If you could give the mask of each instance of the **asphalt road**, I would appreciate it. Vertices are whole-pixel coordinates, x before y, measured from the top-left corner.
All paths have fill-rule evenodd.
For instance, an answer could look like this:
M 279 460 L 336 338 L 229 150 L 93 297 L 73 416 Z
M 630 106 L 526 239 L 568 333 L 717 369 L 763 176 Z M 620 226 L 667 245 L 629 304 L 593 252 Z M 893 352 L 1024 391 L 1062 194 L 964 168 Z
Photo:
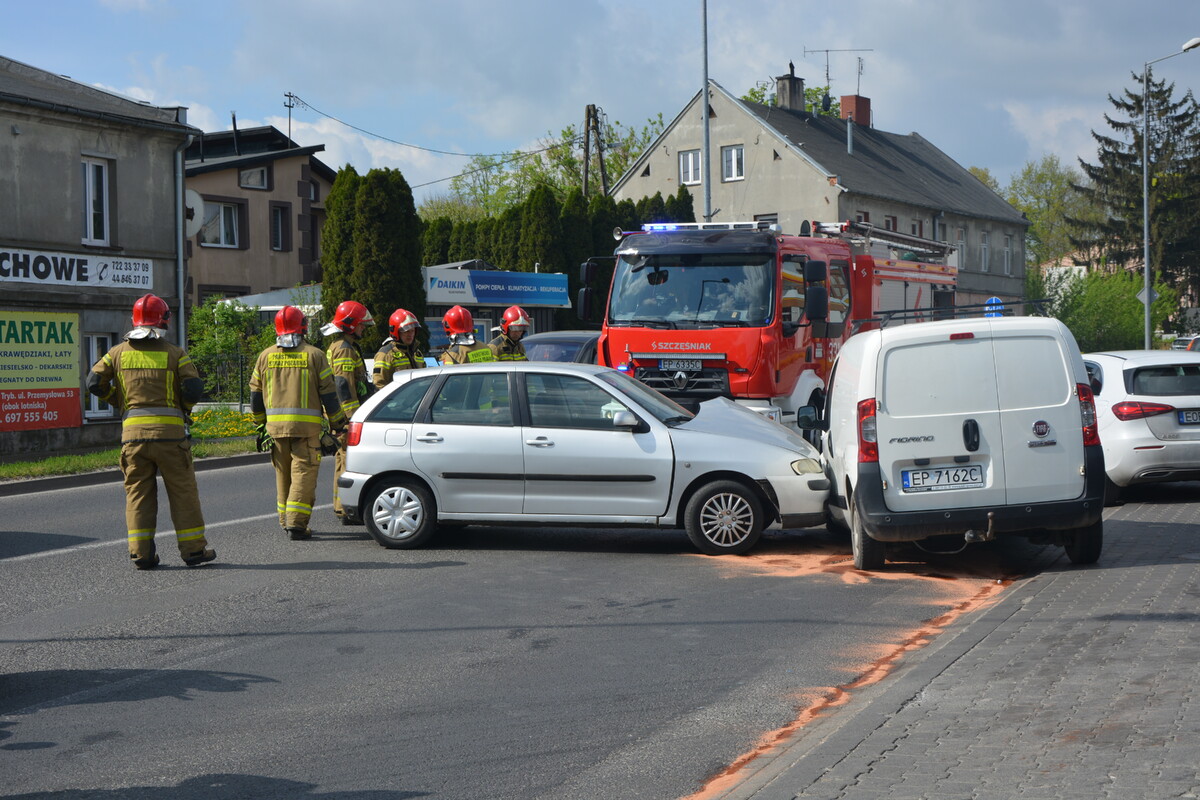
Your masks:
M 390 552 L 376 545 L 362 529 L 337 527 L 329 509 L 329 464 L 322 476 L 312 541 L 289 542 L 274 520 L 273 476 L 269 464 L 257 463 L 198 474 L 216 563 L 184 569 L 169 533 L 157 539 L 164 567 L 138 573 L 125 557 L 122 489 L 116 482 L 0 498 L 0 796 L 64 798 L 539 798 L 676 798 L 688 795 L 841 688 L 883 673 L 896 656 L 953 618 L 995 598 L 998 583 L 1062 552 L 1021 543 L 974 546 L 956 557 L 916 554 L 870 578 L 851 570 L 848 542 L 819 530 L 769 535 L 749 558 L 696 556 L 682 531 L 466 529 L 441 535 L 428 550 Z M 164 497 L 158 530 L 170 531 Z

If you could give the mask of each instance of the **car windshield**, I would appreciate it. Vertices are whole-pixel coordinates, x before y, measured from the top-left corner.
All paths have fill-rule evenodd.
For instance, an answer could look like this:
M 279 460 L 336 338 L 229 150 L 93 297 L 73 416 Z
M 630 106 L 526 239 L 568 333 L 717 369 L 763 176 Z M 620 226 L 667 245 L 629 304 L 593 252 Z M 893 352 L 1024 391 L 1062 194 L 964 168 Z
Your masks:
M 670 328 L 725 327 L 762 327 L 771 322 L 774 305 L 773 290 L 773 257 L 746 254 L 662 255 L 621 254 L 616 264 L 608 313 L 608 324 L 612 326 L 640 326 Z
M 540 340 L 535 342 L 526 342 L 525 347 L 527 358 L 532 361 L 544 361 L 571 362 L 576 360 L 584 344 L 579 341 L 549 340 Z
M 1200 395 L 1200 364 L 1175 364 L 1140 368 L 1135 370 L 1131 384 L 1131 393 L 1136 395 L 1167 396 Z
M 664 395 L 622 372 L 611 370 L 598 373 L 595 377 L 634 399 L 638 404 L 658 420 L 666 424 L 677 424 L 692 419 L 695 415 Z

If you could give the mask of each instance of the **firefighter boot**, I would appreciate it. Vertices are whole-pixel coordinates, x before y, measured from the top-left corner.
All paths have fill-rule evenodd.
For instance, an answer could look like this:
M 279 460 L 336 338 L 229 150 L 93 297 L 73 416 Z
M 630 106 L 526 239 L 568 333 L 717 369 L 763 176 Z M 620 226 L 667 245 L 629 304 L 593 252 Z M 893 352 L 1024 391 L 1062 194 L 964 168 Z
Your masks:
M 159 556 L 152 552 L 147 555 L 139 555 L 131 552 L 130 556 L 137 570 L 151 570 L 158 566 L 160 562 Z
M 197 567 L 214 560 L 216 556 L 214 548 L 207 548 L 196 553 L 183 557 L 184 563 L 189 567 Z
M 291 540 L 294 541 L 307 540 L 311 538 L 311 531 L 305 528 L 293 527 L 289 527 L 284 530 L 286 530 Z

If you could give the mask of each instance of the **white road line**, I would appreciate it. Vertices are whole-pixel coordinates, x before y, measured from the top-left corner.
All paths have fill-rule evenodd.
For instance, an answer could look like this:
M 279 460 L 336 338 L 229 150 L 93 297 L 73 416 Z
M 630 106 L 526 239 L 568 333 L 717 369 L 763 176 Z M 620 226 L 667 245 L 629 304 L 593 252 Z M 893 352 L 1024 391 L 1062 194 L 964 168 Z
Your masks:
M 54 555 L 62 555 L 114 545 L 126 545 L 127 539 L 117 539 L 90 543 L 7 558 L 0 559 L 0 565 L 41 558 Z M 207 524 L 205 528 L 209 530 L 268 519 L 277 519 L 277 514 L 270 513 L 250 517 Z M 175 535 L 173 531 L 156 534 L 155 539 L 161 539 L 174 541 Z M 333 507 L 332 503 L 314 506 L 314 511 Z

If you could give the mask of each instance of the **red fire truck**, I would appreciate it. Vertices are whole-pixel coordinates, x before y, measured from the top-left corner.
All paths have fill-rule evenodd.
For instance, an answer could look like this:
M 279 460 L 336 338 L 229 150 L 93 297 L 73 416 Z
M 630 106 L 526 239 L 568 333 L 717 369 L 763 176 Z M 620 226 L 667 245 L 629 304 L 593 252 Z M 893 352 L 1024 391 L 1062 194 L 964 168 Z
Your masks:
M 854 222 L 804 223 L 800 235 L 781 235 L 776 226 L 758 222 L 732 223 L 675 223 L 647 225 L 639 232 L 616 231 L 615 265 L 598 350 L 599 363 L 620 369 L 688 406 L 718 396 L 732 398 L 788 425 L 794 425 L 796 408 L 819 402 L 834 356 L 847 336 L 872 324 L 853 322 L 877 317 L 881 311 L 928 309 L 931 319 L 939 308 L 953 306 L 957 269 L 946 263 L 952 245 Z M 582 317 L 590 307 L 598 264 L 591 260 L 583 265 L 579 309 Z

